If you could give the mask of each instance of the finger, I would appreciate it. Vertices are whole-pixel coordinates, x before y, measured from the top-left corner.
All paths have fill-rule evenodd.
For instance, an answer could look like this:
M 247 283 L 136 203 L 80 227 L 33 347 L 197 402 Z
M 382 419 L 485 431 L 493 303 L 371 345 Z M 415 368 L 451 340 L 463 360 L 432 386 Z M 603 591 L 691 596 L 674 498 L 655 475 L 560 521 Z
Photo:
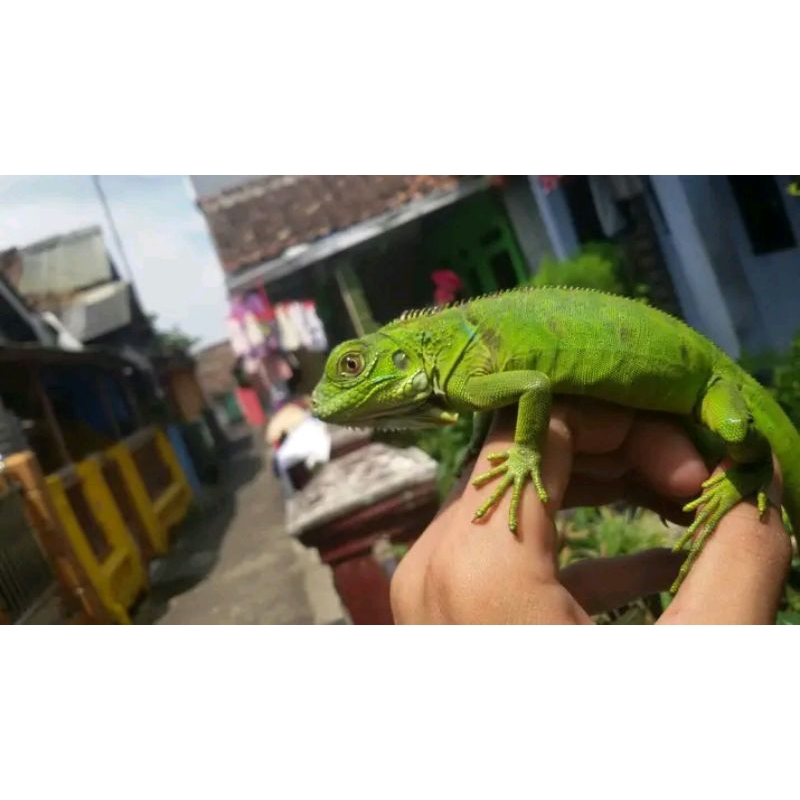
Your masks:
M 615 609 L 642 597 L 668 590 L 677 575 L 683 559 L 681 554 L 676 554 L 667 549 L 653 549 L 634 554 L 612 558 L 601 558 L 581 561 L 563 569 L 560 575 L 561 582 L 588 614 L 594 615 Z
M 782 523 L 779 509 L 770 507 L 763 521 L 759 521 L 759 514 L 755 502 L 741 502 L 725 516 L 707 541 L 674 599 L 660 621 L 666 624 L 773 624 L 778 609 L 791 560 L 791 543 Z M 780 497 L 780 475 L 777 471 L 770 494 Z
M 553 414 L 559 414 L 571 430 L 573 438 L 573 449 L 575 453 L 588 454 L 597 454 L 610 453 L 618 450 L 629 435 L 635 416 L 632 409 L 589 398 L 575 397 L 567 399 L 559 399 L 554 403 Z
M 512 493 L 509 489 L 479 527 L 490 527 L 494 539 L 501 543 L 494 547 L 508 547 L 518 554 L 514 557 L 527 559 L 541 577 L 553 577 L 556 567 L 556 532 L 552 516 L 558 508 L 569 480 L 571 465 L 571 435 L 560 410 L 553 410 L 543 449 L 542 479 L 550 499 L 546 508 L 541 502 L 530 482 L 526 482 L 518 507 L 518 528 L 515 536 L 509 533 L 507 524 Z M 469 481 L 465 486 L 457 508 L 469 508 L 471 513 L 482 504 L 493 490 L 494 482 L 482 487 L 474 487 L 470 481 L 485 469 L 487 454 L 507 449 L 514 441 L 514 415 L 505 409 L 496 416 Z M 520 547 L 528 552 L 520 556 L 518 552 Z
M 692 514 L 683 511 L 684 501 L 667 498 L 646 486 L 641 485 L 633 474 L 614 480 L 599 481 L 573 473 L 572 477 L 563 498 L 562 508 L 566 509 L 590 506 L 602 506 L 622 502 L 630 506 L 647 509 L 678 525 L 689 525 L 693 517 Z
M 661 418 L 647 415 L 640 415 L 636 419 L 625 442 L 624 460 L 645 485 L 669 497 L 680 498 L 692 496 L 709 474 L 708 469 L 686 433 L 675 423 Z
M 521 546 L 519 539 L 509 532 L 507 526 L 507 509 L 502 505 L 509 500 L 504 499 L 481 524 L 476 532 L 472 522 L 473 513 L 483 501 L 479 492 L 471 483 L 472 479 L 485 469 L 487 453 L 506 447 L 512 442 L 515 427 L 516 407 L 499 409 L 493 416 L 492 424 L 479 454 L 464 465 L 462 472 L 430 524 L 405 555 L 401 563 L 403 580 L 392 582 L 405 588 L 412 587 L 409 592 L 412 596 L 420 587 L 425 565 L 453 530 L 465 531 L 463 540 L 458 543 L 460 548 L 480 549 L 480 557 L 485 559 L 506 558 Z M 523 498 L 520 504 L 522 518 L 530 503 Z M 493 491 L 490 484 L 481 491 L 488 493 Z M 476 537 L 472 533 L 481 534 Z
M 690 519 L 682 510 L 685 500 L 697 494 L 703 480 L 708 477 L 708 470 L 682 427 L 659 416 L 639 414 L 632 421 L 624 441 L 612 452 L 576 453 L 573 464 L 573 476 L 564 499 L 565 506 L 600 505 L 623 500 L 652 510 L 673 521 L 684 524 Z M 575 435 L 576 449 L 583 437 Z

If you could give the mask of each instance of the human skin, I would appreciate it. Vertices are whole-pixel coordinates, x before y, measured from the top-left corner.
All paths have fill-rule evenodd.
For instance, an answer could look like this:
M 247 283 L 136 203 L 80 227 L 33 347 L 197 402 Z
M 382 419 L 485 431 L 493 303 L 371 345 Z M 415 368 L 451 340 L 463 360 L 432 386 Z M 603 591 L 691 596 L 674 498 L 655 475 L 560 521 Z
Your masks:
M 487 454 L 505 449 L 514 439 L 514 411 L 500 413 L 477 461 L 467 467 L 443 508 L 402 560 L 392 580 L 391 602 L 397 624 L 591 624 L 591 615 L 615 608 L 642 596 L 668 590 L 686 554 L 659 548 L 615 559 L 590 559 L 560 570 L 557 564 L 557 530 L 552 518 L 558 509 L 610 503 L 624 499 L 655 511 L 683 525 L 692 518 L 680 509 L 697 494 L 709 473 L 696 450 L 679 426 L 667 417 L 639 412 L 587 399 L 558 400 L 553 407 L 543 466 L 543 480 L 551 499 L 545 507 L 528 485 L 520 504 L 520 528 L 515 536 L 507 528 L 509 494 L 489 517 L 473 525 L 472 513 L 490 488 L 474 488 L 469 481 L 485 469 Z M 754 503 L 744 501 L 727 514 L 707 542 L 671 604 L 659 619 L 659 624 L 772 624 L 775 618 L 791 559 L 791 545 L 776 507 L 770 507 L 762 522 Z M 780 472 L 776 469 L 769 499 L 777 505 L 780 497 Z

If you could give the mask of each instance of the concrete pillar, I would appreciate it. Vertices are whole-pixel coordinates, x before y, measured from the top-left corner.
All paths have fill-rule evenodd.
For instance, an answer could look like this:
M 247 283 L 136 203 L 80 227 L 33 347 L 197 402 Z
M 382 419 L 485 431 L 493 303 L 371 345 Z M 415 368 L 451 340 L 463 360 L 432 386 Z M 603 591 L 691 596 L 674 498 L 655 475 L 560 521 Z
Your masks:
M 670 232 L 671 242 L 678 257 L 669 261 L 670 269 L 673 273 L 676 290 L 687 313 L 687 322 L 707 336 L 734 358 L 739 357 L 741 345 L 730 311 L 709 254 L 708 248 L 697 222 L 696 214 L 680 176 L 651 176 L 651 182 Z
M 540 183 L 538 176 L 528 176 L 530 185 L 555 255 L 557 259 L 567 259 L 574 255 L 579 249 L 580 245 L 565 198 L 561 189 L 556 189 L 546 194 Z

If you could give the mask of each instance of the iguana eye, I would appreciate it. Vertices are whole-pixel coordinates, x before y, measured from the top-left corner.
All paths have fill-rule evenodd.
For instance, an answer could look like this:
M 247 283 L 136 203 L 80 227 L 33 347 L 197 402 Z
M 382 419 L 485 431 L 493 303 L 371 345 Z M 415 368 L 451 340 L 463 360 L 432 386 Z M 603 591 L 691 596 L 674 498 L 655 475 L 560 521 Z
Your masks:
M 363 356 L 359 353 L 348 353 L 341 357 L 338 365 L 340 374 L 348 376 L 357 376 L 364 369 L 364 361 Z
M 393 362 L 395 367 L 399 370 L 403 370 L 407 369 L 408 365 L 408 356 L 402 351 L 397 351 L 393 356 Z

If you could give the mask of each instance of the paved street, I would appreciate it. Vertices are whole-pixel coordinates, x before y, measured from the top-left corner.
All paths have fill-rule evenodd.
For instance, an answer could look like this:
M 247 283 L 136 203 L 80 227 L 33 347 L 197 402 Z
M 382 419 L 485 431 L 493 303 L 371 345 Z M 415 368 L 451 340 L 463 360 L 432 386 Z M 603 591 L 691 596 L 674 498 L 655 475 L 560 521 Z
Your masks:
M 256 448 L 241 446 L 224 469 L 224 484 L 213 491 L 206 501 L 206 509 L 191 516 L 175 534 L 174 543 L 167 557 L 151 565 L 152 589 L 135 614 L 136 624 L 329 624 L 346 622 L 346 615 L 333 587 L 331 570 L 321 564 L 315 551 L 308 551 L 285 534 L 283 523 L 283 502 L 280 485 Z

